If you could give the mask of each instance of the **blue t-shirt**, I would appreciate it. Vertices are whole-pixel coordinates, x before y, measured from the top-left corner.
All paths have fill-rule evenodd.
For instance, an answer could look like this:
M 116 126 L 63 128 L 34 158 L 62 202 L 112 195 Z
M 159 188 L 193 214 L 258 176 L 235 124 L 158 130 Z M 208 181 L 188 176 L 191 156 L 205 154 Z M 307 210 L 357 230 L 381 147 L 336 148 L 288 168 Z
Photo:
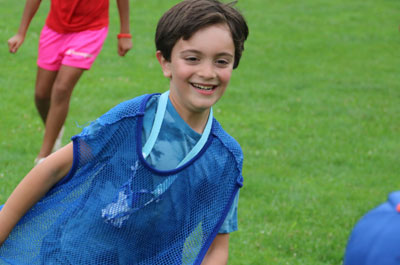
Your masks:
M 174 168 L 179 164 L 200 139 L 201 135 L 195 131 L 182 119 L 173 106 L 169 99 L 168 102 L 162 126 L 156 142 L 152 150 L 146 160 L 150 164 L 159 170 L 166 170 Z M 154 96 L 147 102 L 143 123 L 142 143 L 145 143 L 150 134 L 154 120 L 159 96 Z M 239 191 L 219 232 L 220 233 L 229 233 L 238 230 L 237 225 L 237 210 Z

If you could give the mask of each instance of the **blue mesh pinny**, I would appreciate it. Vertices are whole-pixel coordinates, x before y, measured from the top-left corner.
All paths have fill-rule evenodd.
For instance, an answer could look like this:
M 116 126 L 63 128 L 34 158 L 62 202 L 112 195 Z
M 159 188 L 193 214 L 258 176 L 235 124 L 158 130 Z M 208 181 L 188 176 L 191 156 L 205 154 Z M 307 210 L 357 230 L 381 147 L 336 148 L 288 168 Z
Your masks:
M 0 264 L 97 264 L 200 264 L 223 222 L 238 190 L 242 185 L 242 152 L 237 142 L 226 133 L 215 119 L 209 119 L 209 134 L 197 150 L 177 167 L 167 171 L 161 171 L 154 168 L 146 162 L 141 138 L 144 112 L 147 100 L 153 95 L 144 95 L 120 104 L 93 122 L 78 135 L 72 138 L 74 147 L 74 161 L 71 171 L 40 201 L 23 217 L 0 249 Z

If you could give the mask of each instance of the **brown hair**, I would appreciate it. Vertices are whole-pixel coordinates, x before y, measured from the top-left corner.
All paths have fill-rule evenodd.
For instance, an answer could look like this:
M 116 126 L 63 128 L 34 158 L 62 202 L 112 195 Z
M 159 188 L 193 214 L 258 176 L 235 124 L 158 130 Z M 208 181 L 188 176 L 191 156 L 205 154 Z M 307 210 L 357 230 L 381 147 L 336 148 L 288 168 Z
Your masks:
M 238 66 L 244 47 L 244 43 L 248 35 L 248 29 L 246 21 L 239 11 L 232 7 L 236 2 L 225 4 L 215 0 L 184 0 L 174 6 L 165 13 L 160 19 L 157 26 L 155 38 L 156 49 L 160 51 L 166 60 L 170 62 L 171 53 L 174 46 L 180 38 L 187 40 L 198 30 L 216 24 L 225 24 L 229 27 L 235 48 L 235 59 L 233 69 Z

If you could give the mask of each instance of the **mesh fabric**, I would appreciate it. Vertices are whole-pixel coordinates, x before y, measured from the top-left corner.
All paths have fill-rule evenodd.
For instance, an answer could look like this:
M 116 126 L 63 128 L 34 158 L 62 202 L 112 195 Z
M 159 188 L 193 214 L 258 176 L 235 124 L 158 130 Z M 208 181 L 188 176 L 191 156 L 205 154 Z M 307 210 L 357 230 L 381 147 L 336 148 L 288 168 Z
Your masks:
M 211 133 L 207 143 L 198 155 L 181 167 L 168 171 L 159 171 L 147 164 L 141 154 L 141 121 L 146 100 L 150 96 L 144 96 L 120 104 L 84 129 L 81 134 L 73 137 L 74 147 L 74 162 L 70 173 L 27 213 L 15 228 L 0 250 L 0 264 L 200 264 L 207 250 L 223 222 L 241 183 L 242 154 L 239 146 L 229 135 L 224 132 L 218 122 L 214 119 Z M 153 191 L 168 178 L 173 179 L 173 183 L 161 194 Z

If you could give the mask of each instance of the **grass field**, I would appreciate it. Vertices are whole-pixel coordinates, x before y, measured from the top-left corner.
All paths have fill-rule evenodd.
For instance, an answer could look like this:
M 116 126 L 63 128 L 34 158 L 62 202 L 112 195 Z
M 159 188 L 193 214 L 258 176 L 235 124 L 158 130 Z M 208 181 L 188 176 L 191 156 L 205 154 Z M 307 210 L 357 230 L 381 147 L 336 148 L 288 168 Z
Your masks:
M 241 193 L 239 212 L 239 231 L 231 235 L 229 264 L 341 265 L 347 239 L 354 224 L 365 212 L 385 200 L 389 191 L 399 190 L 400 164 L 400 58 L 399 54 L 400 40 L 399 23 L 400 1 L 396 0 L 334 0 L 278 1 L 240 0 L 238 6 L 247 18 L 251 32 L 240 66 L 235 71 L 228 91 L 214 109 L 216 117 L 228 132 L 240 142 L 245 156 L 244 170 L 245 185 Z M 33 104 L 33 92 L 36 70 L 35 64 L 39 34 L 48 10 L 48 1 L 44 1 L 31 25 L 24 44 L 16 55 L 8 54 L 6 40 L 16 32 L 25 2 L 0 0 L 1 7 L 0 35 L 0 203 L 4 202 L 20 179 L 30 170 L 41 143 L 43 128 Z M 125 58 L 118 58 L 116 51 L 116 36 L 119 25 L 115 2 L 111 1 L 111 22 L 109 36 L 102 52 L 91 70 L 85 73 L 75 89 L 67 122 L 65 140 L 81 130 L 76 124 L 83 125 L 99 116 L 117 103 L 144 93 L 165 91 L 168 85 L 162 74 L 154 55 L 154 29 L 160 15 L 176 1 L 166 0 L 134 1 L 132 5 L 131 19 L 134 48 Z

